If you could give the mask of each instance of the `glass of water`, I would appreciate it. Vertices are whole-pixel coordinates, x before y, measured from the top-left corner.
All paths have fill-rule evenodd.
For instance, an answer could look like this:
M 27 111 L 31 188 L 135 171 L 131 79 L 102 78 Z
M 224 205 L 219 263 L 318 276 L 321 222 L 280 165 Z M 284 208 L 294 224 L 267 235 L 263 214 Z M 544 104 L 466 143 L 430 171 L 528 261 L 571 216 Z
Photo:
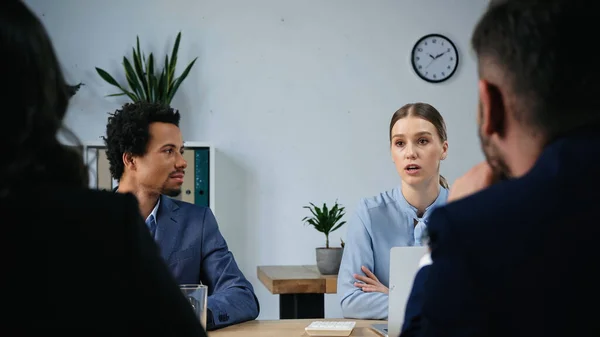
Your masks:
M 207 294 L 208 290 L 207 286 L 200 284 L 184 284 L 179 286 L 186 298 L 190 303 L 196 315 L 200 321 L 203 327 L 206 329 L 207 313 Z

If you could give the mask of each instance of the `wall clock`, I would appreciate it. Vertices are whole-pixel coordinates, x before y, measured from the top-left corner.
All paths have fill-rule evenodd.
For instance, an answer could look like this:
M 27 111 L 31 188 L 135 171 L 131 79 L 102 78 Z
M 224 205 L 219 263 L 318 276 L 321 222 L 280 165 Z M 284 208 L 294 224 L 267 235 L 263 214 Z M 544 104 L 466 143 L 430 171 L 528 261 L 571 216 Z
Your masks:
M 447 80 L 454 75 L 459 63 L 459 58 L 457 49 L 454 43 L 448 38 L 440 34 L 429 34 L 419 39 L 415 44 L 412 50 L 411 59 L 412 66 L 417 75 L 424 80 L 431 83 L 439 83 Z

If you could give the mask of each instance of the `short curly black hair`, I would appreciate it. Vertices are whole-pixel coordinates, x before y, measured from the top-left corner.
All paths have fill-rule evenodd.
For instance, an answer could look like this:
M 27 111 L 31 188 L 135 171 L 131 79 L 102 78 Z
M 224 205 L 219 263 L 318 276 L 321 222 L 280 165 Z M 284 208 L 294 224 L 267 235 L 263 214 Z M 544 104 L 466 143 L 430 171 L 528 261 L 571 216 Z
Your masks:
M 110 114 L 106 129 L 106 137 L 102 137 L 106 146 L 111 175 L 115 180 L 120 180 L 124 171 L 124 166 L 122 158 L 124 153 L 131 153 L 132 155 L 143 156 L 146 152 L 150 136 L 149 131 L 150 124 L 156 122 L 170 123 L 179 127 L 180 113 L 169 106 L 159 103 L 139 102 L 125 104 L 122 108 Z

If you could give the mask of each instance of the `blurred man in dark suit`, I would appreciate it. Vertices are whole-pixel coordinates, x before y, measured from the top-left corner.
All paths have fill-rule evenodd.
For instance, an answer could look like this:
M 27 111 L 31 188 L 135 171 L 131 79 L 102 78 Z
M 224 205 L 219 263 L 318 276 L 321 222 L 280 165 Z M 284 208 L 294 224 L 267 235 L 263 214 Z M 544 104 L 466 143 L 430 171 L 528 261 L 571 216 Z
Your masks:
M 478 86 L 480 101 L 477 121 L 483 150 L 487 160 L 475 166 L 451 187 L 447 205 L 439 208 L 431 215 L 428 228 L 433 263 L 419 270 L 407 308 L 406 322 L 402 336 L 600 336 L 595 309 L 585 308 L 584 302 L 593 305 L 600 301 L 599 251 L 596 246 L 600 231 L 600 221 L 596 212 L 600 187 L 600 108 L 595 103 L 600 96 L 600 67 L 594 63 L 596 58 L 590 48 L 597 42 L 597 22 L 591 1 L 581 0 L 505 0 L 492 3 L 477 25 L 472 37 L 472 44 L 478 58 L 479 74 Z

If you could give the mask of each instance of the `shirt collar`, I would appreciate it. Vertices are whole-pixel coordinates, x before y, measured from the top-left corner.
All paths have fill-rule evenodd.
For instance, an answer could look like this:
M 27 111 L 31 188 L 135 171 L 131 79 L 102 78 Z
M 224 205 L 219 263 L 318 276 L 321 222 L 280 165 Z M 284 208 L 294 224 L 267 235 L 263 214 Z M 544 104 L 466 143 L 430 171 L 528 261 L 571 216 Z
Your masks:
M 421 218 L 417 218 L 417 210 L 414 206 L 410 205 L 404 197 L 401 190 L 401 185 L 396 187 L 394 191 L 394 196 L 397 202 L 398 202 L 402 205 L 404 209 L 410 210 L 410 213 L 414 213 L 415 219 L 423 219 L 425 221 L 434 209 L 445 204 L 447 200 L 448 194 L 448 190 L 440 185 L 440 190 L 437 197 L 432 204 L 425 208 L 425 212 Z
M 146 219 L 146 223 L 147 222 L 152 218 L 154 218 L 155 222 L 157 219 L 157 213 L 160 203 L 160 195 L 155 206 L 152 211 Z

